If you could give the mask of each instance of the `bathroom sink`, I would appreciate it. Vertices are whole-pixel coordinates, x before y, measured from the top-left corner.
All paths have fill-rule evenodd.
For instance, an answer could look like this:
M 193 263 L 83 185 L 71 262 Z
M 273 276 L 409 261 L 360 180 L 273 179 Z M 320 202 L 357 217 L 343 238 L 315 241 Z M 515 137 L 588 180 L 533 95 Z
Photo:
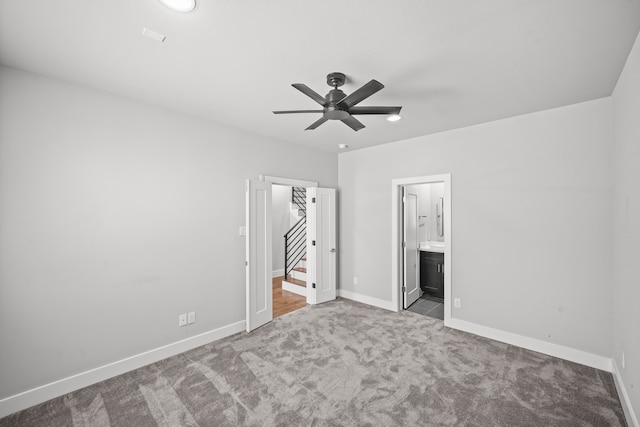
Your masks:
M 428 241 L 424 242 L 420 242 L 418 248 L 420 250 L 438 252 L 444 252 L 444 242 L 431 241 Z
M 421 242 L 419 243 L 419 247 L 432 247 L 443 248 L 445 247 L 445 243 L 444 242 L 434 241 L 424 241 L 426 242 Z

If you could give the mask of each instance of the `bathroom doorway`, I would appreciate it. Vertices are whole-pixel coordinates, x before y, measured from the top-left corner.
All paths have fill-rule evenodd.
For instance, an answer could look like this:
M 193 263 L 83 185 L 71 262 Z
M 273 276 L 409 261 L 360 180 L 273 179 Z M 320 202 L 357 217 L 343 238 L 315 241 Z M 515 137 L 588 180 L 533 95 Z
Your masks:
M 444 321 L 444 247 L 445 241 L 443 211 L 444 201 L 444 182 L 407 185 L 403 187 L 403 294 L 403 308 L 410 311 Z
M 398 311 L 406 309 L 442 318 L 446 325 L 451 318 L 451 195 L 450 174 L 397 179 L 392 180 L 392 302 Z

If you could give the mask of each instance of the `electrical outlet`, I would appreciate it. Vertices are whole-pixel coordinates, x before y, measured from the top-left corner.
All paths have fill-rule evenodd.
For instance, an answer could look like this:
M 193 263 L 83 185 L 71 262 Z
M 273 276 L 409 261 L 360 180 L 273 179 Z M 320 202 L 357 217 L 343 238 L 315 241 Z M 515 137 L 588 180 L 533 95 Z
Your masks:
M 187 324 L 187 314 L 180 314 L 179 317 L 179 325 L 180 327 L 188 325 Z
M 461 302 L 460 298 L 454 298 L 454 308 L 460 308 L 461 306 Z
M 358 284 L 358 279 L 355 275 L 353 278 L 353 284 L 356 285 Z
M 189 312 L 188 315 L 188 324 L 191 324 L 195 322 L 196 320 L 196 313 L 194 312 Z

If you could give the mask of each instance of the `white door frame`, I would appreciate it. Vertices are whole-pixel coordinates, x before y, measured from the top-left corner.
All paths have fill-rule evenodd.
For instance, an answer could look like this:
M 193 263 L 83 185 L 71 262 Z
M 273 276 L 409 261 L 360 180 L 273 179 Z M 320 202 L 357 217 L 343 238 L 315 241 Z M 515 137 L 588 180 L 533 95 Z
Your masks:
M 444 271 L 444 294 L 445 298 L 444 311 L 444 324 L 448 327 L 451 320 L 452 306 L 452 276 L 451 272 L 452 254 L 451 213 L 451 173 L 418 177 L 392 179 L 391 218 L 391 239 L 392 255 L 391 264 L 392 268 L 391 287 L 392 302 L 391 306 L 397 312 L 403 311 L 402 278 L 403 273 L 402 262 L 402 187 L 409 185 L 437 183 L 444 183 L 444 221 L 445 245 L 444 252 L 445 256 Z
M 307 188 L 314 187 L 318 187 L 318 182 L 295 179 L 282 177 L 278 177 L 265 175 L 260 175 L 259 180 L 261 181 L 270 182 L 271 184 L 291 186 L 292 187 L 303 187 Z

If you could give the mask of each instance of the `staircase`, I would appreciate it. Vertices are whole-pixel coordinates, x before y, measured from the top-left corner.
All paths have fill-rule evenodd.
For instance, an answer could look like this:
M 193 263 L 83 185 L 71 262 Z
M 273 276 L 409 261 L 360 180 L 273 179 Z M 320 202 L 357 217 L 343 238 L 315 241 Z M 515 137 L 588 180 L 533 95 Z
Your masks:
M 285 242 L 284 246 L 285 250 L 285 277 L 282 283 L 282 289 L 298 294 L 306 296 L 306 194 L 306 188 L 302 187 L 292 187 L 291 206 L 292 213 L 299 218 L 299 219 L 284 236 Z

